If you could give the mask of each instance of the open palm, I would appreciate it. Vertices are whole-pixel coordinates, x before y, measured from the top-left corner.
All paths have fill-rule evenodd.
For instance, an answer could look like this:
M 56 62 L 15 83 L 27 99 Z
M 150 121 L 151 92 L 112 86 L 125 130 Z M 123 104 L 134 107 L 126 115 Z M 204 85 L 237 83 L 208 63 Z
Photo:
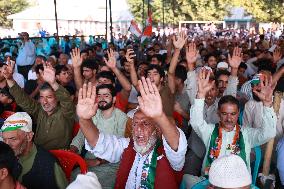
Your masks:
M 79 90 L 78 99 L 78 103 L 76 109 L 77 114 L 80 119 L 91 119 L 94 115 L 95 117 L 98 108 L 98 104 L 96 102 L 96 89 L 94 85 L 93 87 L 90 81 L 87 86 L 87 84 L 85 84 L 82 86 L 84 87 Z
M 44 64 L 44 71 L 41 71 L 40 69 L 40 73 L 42 77 L 44 80 L 45 81 L 50 84 L 55 83 L 56 80 L 55 75 L 55 70 L 51 65 L 47 63 L 48 64 Z
M 196 47 L 196 44 L 192 42 L 191 44 L 190 42 L 186 49 L 186 59 L 188 63 L 188 64 L 192 64 L 196 62 L 197 58 L 199 53 Z
M 182 49 L 187 39 L 187 37 L 185 33 L 186 32 L 181 32 L 177 38 L 177 40 L 175 36 L 173 36 L 173 44 L 176 49 Z
M 215 83 L 214 81 L 209 82 L 210 72 L 206 71 L 206 69 L 202 69 L 199 74 L 198 79 L 198 94 L 199 94 L 203 97 L 205 97 L 206 93 L 210 91 L 211 90 Z
M 272 78 L 271 76 L 269 79 L 267 78 L 263 81 L 262 77 L 260 82 L 261 88 L 261 90 L 259 91 L 253 90 L 253 91 L 259 98 L 263 103 L 268 103 L 268 104 L 273 101 L 272 100 L 273 92 L 276 86 L 276 83 L 274 84 L 273 85 Z
M 72 63 L 73 67 L 78 68 L 82 65 L 82 58 L 80 54 L 80 50 L 79 48 L 75 48 L 75 50 L 74 48 L 70 54 L 71 54 Z
M 163 110 L 161 97 L 157 88 L 155 84 L 151 82 L 149 78 L 145 79 L 146 78 L 142 77 L 142 80 L 138 80 L 140 81 L 138 83 L 141 94 L 141 97 L 138 97 L 139 106 L 142 112 L 147 116 L 151 118 L 156 118 L 160 117 L 163 113 Z
M 111 69 L 117 68 L 116 67 L 116 60 L 114 52 L 111 48 L 107 53 L 108 55 L 108 59 L 107 61 L 104 57 L 104 60 L 107 66 Z
M 237 47 L 235 47 L 233 51 L 233 55 L 231 56 L 229 53 L 228 57 L 229 63 L 232 68 L 234 68 L 238 69 L 239 66 L 243 59 L 242 49 Z

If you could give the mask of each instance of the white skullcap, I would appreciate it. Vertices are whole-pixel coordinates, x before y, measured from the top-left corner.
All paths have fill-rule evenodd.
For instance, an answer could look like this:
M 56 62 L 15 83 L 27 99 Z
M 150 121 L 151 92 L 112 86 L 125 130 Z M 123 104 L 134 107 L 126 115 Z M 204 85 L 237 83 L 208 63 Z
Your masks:
M 101 184 L 99 182 L 97 177 L 95 173 L 91 172 L 88 172 L 88 173 L 84 175 L 85 174 L 79 174 L 76 179 L 76 180 L 71 183 L 66 189 L 79 189 L 77 188 L 84 189 L 102 189 Z
M 4 55 L 5 57 L 8 56 L 12 57 L 12 54 L 10 52 L 6 52 Z
M 9 131 L 13 131 L 18 129 L 23 131 L 26 132 L 31 132 L 32 130 L 32 120 L 30 116 L 25 112 L 17 112 L 7 118 L 4 122 L 4 123 L 1 129 L 3 133 L 4 132 Z
M 220 62 L 217 64 L 217 68 L 219 69 L 222 68 L 220 69 L 224 68 L 222 69 L 228 69 L 229 67 L 228 63 L 224 62 Z
M 210 168 L 209 173 L 209 183 L 217 187 L 226 188 L 237 188 L 247 186 L 251 184 L 252 183 L 251 176 L 247 168 L 245 163 L 242 159 L 242 158 L 236 155 L 231 155 L 227 156 L 224 156 L 219 158 L 214 161 L 213 162 Z

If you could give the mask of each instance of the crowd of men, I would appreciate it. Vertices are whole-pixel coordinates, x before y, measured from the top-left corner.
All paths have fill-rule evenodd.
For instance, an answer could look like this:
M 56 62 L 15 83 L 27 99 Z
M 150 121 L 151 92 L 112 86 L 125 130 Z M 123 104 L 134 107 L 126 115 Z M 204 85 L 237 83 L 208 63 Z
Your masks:
M 4 60 L 0 63 L 0 116 L 1 128 L 0 143 L 0 188 L 26 188 L 31 189 L 46 188 L 114 188 L 119 189 L 158 188 L 191 188 L 199 183 L 208 181 L 208 188 L 253 188 L 262 183 L 252 183 L 251 168 L 257 158 L 253 148 L 261 147 L 264 160 L 270 169 L 270 174 L 277 176 L 273 181 L 274 188 L 284 188 L 284 182 L 284 38 L 268 40 L 267 35 L 241 34 L 226 38 L 221 31 L 218 35 L 205 32 L 196 36 L 184 31 L 177 34 L 166 36 L 152 36 L 148 45 L 138 43 L 135 39 L 120 36 L 111 43 L 99 40 L 86 42 L 82 39 L 65 36 L 61 43 L 57 36 L 34 43 L 27 32 L 19 33 L 20 41 L 15 49 L 9 41 L 1 42 L 1 52 Z M 56 149 L 63 149 L 79 155 L 86 161 L 89 173 L 81 176 L 79 168 L 72 171 L 72 184 L 68 181 L 57 159 L 49 152 Z M 81 128 L 74 134 L 77 124 Z M 270 149 L 266 143 L 274 144 Z

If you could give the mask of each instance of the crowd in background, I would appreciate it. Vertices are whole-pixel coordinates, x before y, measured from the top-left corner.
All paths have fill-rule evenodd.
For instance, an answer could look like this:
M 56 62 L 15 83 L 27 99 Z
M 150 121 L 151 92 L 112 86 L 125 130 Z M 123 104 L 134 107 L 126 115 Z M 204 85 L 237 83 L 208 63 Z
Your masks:
M 57 36 L 30 39 L 28 32 L 21 32 L 18 39 L 1 39 L 0 44 L 0 108 L 1 132 L 0 139 L 5 142 L 0 144 L 8 155 L 0 157 L 0 170 L 8 169 L 6 177 L 0 177 L 0 187 L 53 188 L 66 188 L 69 183 L 55 157 L 51 155 L 50 150 L 61 149 L 68 150 L 81 156 L 87 164 L 89 173 L 83 179 L 79 169 L 73 170 L 71 178 L 74 182 L 69 187 L 77 188 L 81 182 L 92 183 L 94 188 L 178 188 L 182 185 L 187 189 L 207 179 L 211 188 L 248 188 L 258 186 L 251 178 L 251 168 L 257 158 L 253 149 L 260 146 L 265 161 L 260 167 L 259 173 L 264 173 L 269 165 L 268 174 L 260 179 L 271 180 L 275 188 L 284 188 L 284 65 L 284 35 L 281 30 L 260 32 L 233 29 L 208 31 L 195 28 L 168 35 L 152 34 L 147 43 L 143 44 L 133 36 L 115 35 L 112 42 L 108 42 L 104 37 L 93 37 Z M 12 152 L 4 143 L 8 144 L 13 150 Z M 74 133 L 76 125 L 80 129 Z M 272 174 L 275 179 L 267 176 Z

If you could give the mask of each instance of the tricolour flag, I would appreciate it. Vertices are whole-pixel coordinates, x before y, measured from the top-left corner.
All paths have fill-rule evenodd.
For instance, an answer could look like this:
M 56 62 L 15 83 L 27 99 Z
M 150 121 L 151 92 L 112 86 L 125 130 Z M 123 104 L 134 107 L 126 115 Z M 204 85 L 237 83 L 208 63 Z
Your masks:
M 139 29 L 137 23 L 133 20 L 132 19 L 131 24 L 128 30 L 130 31 L 132 35 L 133 35 L 137 38 L 140 38 L 142 34 L 141 30 Z
M 147 39 L 149 39 L 151 37 L 152 33 L 152 17 L 151 12 L 149 12 L 148 17 L 146 21 L 146 25 L 143 32 L 141 39 L 141 43 L 144 44 L 146 43 Z

